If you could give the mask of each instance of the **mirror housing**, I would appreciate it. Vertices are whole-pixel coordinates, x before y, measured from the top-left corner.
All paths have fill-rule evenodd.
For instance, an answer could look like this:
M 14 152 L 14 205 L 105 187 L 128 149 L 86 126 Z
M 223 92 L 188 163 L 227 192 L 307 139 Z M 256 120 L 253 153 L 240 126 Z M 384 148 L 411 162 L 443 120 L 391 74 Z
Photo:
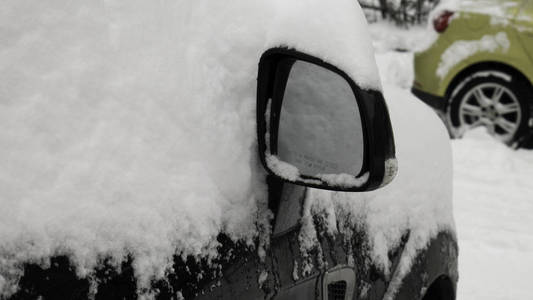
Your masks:
M 397 170 L 393 134 L 386 104 L 381 91 L 361 89 L 345 72 L 322 60 L 298 51 L 286 48 L 274 48 L 265 52 L 260 58 L 257 85 L 257 126 L 260 158 L 263 165 L 269 173 L 288 182 L 309 187 L 339 191 L 370 191 L 385 185 L 393 179 Z M 323 92 L 329 86 L 334 86 L 333 91 Z M 306 84 L 304 80 L 315 80 Z M 291 146 L 291 140 L 298 145 Z

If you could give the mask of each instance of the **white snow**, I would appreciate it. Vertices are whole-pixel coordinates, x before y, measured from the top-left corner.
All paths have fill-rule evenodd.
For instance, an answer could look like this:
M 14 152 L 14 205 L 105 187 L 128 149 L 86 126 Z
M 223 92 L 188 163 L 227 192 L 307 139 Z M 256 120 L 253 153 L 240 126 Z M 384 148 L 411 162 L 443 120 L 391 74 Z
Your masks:
M 3 3 L 0 15 L 0 189 L 0 293 L 7 292 L 21 271 L 14 266 L 25 260 L 45 263 L 50 254 L 68 254 L 75 261 L 79 275 L 90 274 L 100 254 L 110 255 L 118 262 L 128 253 L 132 253 L 140 288 L 146 286 L 151 278 L 163 275 L 176 251 L 194 255 L 214 255 L 215 237 L 221 230 L 236 238 L 251 239 L 258 234 L 255 224 L 267 220 L 264 172 L 258 161 L 256 141 L 255 110 L 257 63 L 262 53 L 271 47 L 286 46 L 320 57 L 342 69 L 364 88 L 380 89 L 380 83 L 365 20 L 356 1 L 283 0 L 263 1 L 240 0 L 227 2 L 201 0 L 189 1 L 127 1 L 121 0 L 76 2 L 61 0 L 50 2 L 13 0 Z
M 458 40 L 453 42 L 442 54 L 436 73 L 441 79 L 445 77 L 452 68 L 469 57 L 474 55 L 479 52 L 494 52 L 499 51 L 505 54 L 508 50 L 510 46 L 510 42 L 505 32 L 500 32 L 493 35 L 484 35 L 480 40 Z
M 290 181 L 295 181 L 301 179 L 299 169 L 293 165 L 281 160 L 275 155 L 269 154 L 271 153 L 266 153 L 266 162 L 269 169 L 273 171 L 276 175 L 280 176 L 280 177 Z
M 264 283 L 265 283 L 268 278 L 268 272 L 264 270 L 259 274 L 258 279 L 258 283 L 259 287 L 262 287 Z
M 457 85 L 452 92 L 451 97 L 455 96 L 462 87 L 466 84 L 473 79 L 481 77 L 484 77 L 493 76 L 501 78 L 501 79 L 509 82 L 513 79 L 510 75 L 497 70 L 491 70 L 487 71 L 481 71 L 477 72 L 466 78 Z
M 344 187 L 357 187 L 362 185 L 367 182 L 369 174 L 370 173 L 366 172 L 359 177 L 349 174 L 342 173 L 340 174 L 318 174 L 317 177 L 328 184 L 333 186 Z
M 533 202 L 531 198 L 533 187 L 530 180 L 533 176 L 533 152 L 529 150 L 513 150 L 490 138 L 483 129 L 480 128 L 466 134 L 463 139 L 452 141 L 454 177 L 453 182 L 454 187 L 453 206 L 459 245 L 459 268 L 458 299 L 479 299 L 500 300 L 515 299 L 524 300 L 532 298 L 531 273 L 533 266 Z M 376 56 L 380 72 L 385 82 L 403 87 L 406 79 L 412 77 L 412 53 L 392 53 L 389 49 L 395 49 L 395 38 L 388 39 L 386 31 L 376 35 L 387 39 L 376 43 L 389 47 L 379 49 Z M 418 40 L 425 37 L 415 30 L 402 33 L 409 45 L 417 46 Z M 371 24 L 371 31 L 378 30 L 375 26 Z M 403 76 L 391 76 L 389 74 L 403 74 Z
M 453 143 L 454 164 L 455 168 L 454 177 L 455 216 L 457 221 L 459 240 L 459 270 L 460 274 L 459 289 L 459 297 L 463 299 L 530 299 L 532 291 L 531 284 L 531 271 L 533 267 L 533 222 L 531 216 L 533 212 L 533 186 L 530 179 L 533 178 L 533 152 L 529 150 L 513 150 L 498 142 L 492 140 L 482 128 Z
M 375 50 L 380 53 L 383 54 L 388 51 L 396 50 L 405 51 L 403 50 L 417 51 L 421 51 L 428 48 L 440 35 L 433 30 L 428 30 L 429 27 L 433 28 L 431 23 L 426 26 L 413 26 L 406 30 L 395 25 L 394 23 L 382 21 L 378 23 L 374 23 L 369 26 L 370 33 Z M 383 76 L 388 76 L 389 74 L 380 72 L 383 81 Z M 398 76 L 395 78 L 403 78 L 403 76 Z M 402 64 L 405 60 L 401 60 Z
M 299 262 L 295 261 L 293 263 L 294 268 L 293 266 L 292 278 L 294 281 L 298 281 L 300 279 L 298 273 L 298 263 Z

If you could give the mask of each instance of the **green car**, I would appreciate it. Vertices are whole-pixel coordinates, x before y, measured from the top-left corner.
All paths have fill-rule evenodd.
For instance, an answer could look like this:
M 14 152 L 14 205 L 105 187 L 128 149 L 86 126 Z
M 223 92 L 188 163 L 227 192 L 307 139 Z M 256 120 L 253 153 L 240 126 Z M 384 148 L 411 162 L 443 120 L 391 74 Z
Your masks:
M 437 38 L 428 48 L 415 54 L 415 78 L 412 90 L 415 95 L 434 108 L 445 121 L 452 137 L 460 137 L 468 130 L 481 126 L 486 127 L 489 134 L 508 145 L 523 146 L 531 136 L 530 130 L 533 126 L 532 102 L 533 98 L 532 86 L 533 78 L 533 0 L 484 0 L 482 1 L 463 1 L 453 9 L 440 10 L 433 19 L 433 27 L 436 32 Z

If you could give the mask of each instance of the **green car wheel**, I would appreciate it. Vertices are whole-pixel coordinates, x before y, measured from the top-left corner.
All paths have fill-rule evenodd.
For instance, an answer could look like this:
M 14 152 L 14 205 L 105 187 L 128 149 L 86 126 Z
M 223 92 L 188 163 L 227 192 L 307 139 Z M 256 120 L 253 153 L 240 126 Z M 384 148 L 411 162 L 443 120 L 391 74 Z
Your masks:
M 450 96 L 448 114 L 451 135 L 456 138 L 460 137 L 467 131 L 481 126 L 486 128 L 488 133 L 495 138 L 507 144 L 512 144 L 525 135 L 529 118 L 528 85 L 515 76 L 497 71 L 499 72 L 478 72 L 467 78 L 457 85 Z
M 530 119 L 531 113 L 533 82 L 533 0 L 485 0 L 483 1 L 442 1 L 441 5 L 433 11 L 431 19 L 433 27 L 428 29 L 428 43 L 415 52 L 414 59 L 415 76 L 412 88 L 413 93 L 430 106 L 445 120 L 452 137 L 460 137 L 467 131 L 473 128 L 483 126 L 494 138 L 514 147 L 529 148 L 533 149 L 533 123 Z

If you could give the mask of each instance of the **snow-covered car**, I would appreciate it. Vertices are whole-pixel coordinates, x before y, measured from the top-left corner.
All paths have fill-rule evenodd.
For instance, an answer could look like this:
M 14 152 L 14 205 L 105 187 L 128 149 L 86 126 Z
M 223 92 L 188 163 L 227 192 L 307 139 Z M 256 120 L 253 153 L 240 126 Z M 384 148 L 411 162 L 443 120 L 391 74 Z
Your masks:
M 7 4 L 0 20 L 0 27 L 7 37 L 0 58 L 0 81 L 2 85 L 0 120 L 0 296 L 7 299 L 268 299 L 455 299 L 457 275 L 457 246 L 452 209 L 452 172 L 450 147 L 445 128 L 431 110 L 400 88 L 381 85 L 364 16 L 357 1 L 280 1 L 239 0 L 230 2 L 196 0 L 192 1 L 49 3 L 17 0 Z
M 453 136 L 460 137 L 467 131 L 476 127 L 486 127 L 489 134 L 508 145 L 531 144 L 531 100 L 533 73 L 532 39 L 533 25 L 533 2 L 529 0 L 486 0 L 482 1 L 448 1 L 434 13 L 433 26 L 436 37 L 430 46 L 415 55 L 415 79 L 412 91 L 421 99 L 436 109 L 447 123 Z

